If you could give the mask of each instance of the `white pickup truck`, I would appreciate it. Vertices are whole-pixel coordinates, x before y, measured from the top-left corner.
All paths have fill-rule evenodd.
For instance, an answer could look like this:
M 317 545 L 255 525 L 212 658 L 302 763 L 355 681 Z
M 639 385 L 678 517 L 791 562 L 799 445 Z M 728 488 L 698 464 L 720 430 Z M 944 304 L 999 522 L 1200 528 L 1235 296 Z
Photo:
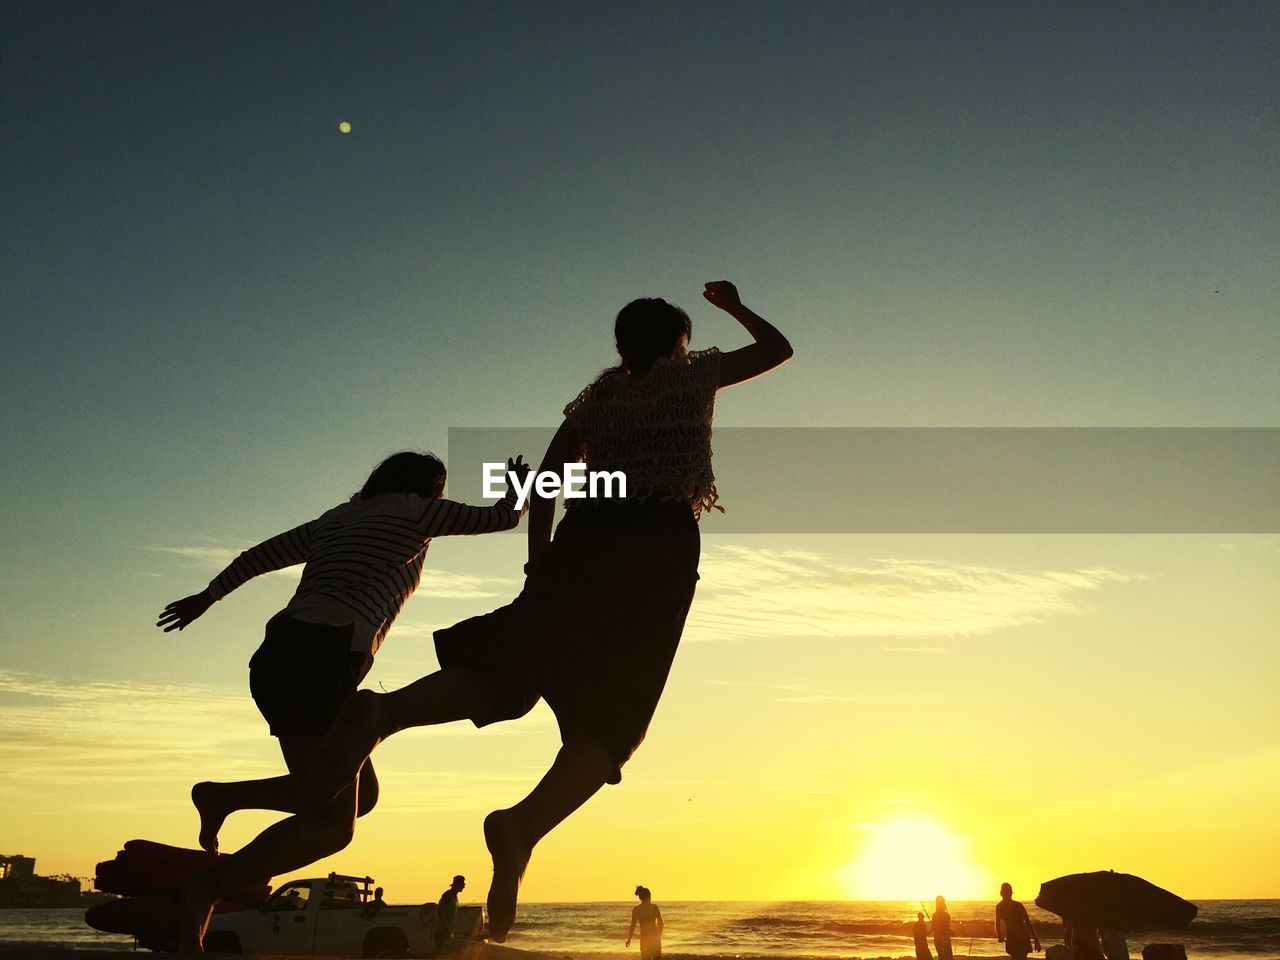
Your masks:
M 432 957 L 438 952 L 434 937 L 437 904 L 407 905 L 380 904 L 372 898 L 373 879 L 330 874 L 327 878 L 295 880 L 285 883 L 257 908 L 213 916 L 204 943 L 208 952 L 280 955 L 375 958 L 380 957 Z M 481 906 L 458 906 L 454 934 L 458 938 L 478 938 L 486 925 Z

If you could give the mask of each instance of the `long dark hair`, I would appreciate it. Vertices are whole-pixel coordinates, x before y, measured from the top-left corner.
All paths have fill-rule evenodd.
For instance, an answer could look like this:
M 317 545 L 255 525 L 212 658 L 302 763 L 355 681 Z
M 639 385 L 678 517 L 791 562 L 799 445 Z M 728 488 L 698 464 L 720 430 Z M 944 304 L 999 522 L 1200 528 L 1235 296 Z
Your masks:
M 684 310 L 660 298 L 640 298 L 629 303 L 618 313 L 614 327 L 615 342 L 621 363 L 602 372 L 597 379 L 597 383 L 615 374 L 627 372 L 637 376 L 648 372 L 660 357 L 670 357 L 682 340 L 688 341 L 692 335 L 691 319 Z
M 357 495 L 363 500 L 385 493 L 411 493 L 426 498 L 438 498 L 442 495 L 447 473 L 444 463 L 433 454 L 402 451 L 391 455 L 376 466 Z

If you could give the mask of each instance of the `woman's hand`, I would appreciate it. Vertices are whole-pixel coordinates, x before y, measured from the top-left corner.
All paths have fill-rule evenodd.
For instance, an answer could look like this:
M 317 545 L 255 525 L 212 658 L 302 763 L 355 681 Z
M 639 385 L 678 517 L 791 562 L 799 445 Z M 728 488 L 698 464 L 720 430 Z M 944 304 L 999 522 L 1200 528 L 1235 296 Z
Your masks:
M 206 587 L 205 591 L 169 603 L 160 616 L 156 625 L 163 628 L 165 633 L 176 629 L 180 631 L 200 617 L 215 601 Z
M 514 459 L 508 458 L 507 463 L 507 474 L 508 492 L 516 492 L 516 482 L 520 487 L 524 487 L 526 479 L 531 469 L 530 465 L 524 462 L 521 455 L 517 455 Z
M 704 298 L 713 305 L 727 312 L 732 312 L 743 307 L 738 291 L 733 283 L 724 280 L 720 281 L 706 282 L 703 294 Z

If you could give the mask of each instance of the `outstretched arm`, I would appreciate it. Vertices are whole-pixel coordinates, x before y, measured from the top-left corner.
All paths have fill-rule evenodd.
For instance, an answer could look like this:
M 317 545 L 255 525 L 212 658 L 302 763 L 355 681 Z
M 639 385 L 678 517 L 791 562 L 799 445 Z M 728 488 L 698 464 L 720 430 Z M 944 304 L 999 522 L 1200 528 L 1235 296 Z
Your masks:
M 307 523 L 275 536 L 243 552 L 209 584 L 209 591 L 215 600 L 219 600 L 244 583 L 257 576 L 305 562 L 309 559 L 312 546 L 312 523 Z
M 419 529 L 425 538 L 453 535 L 477 535 L 508 530 L 517 526 L 523 511 L 516 510 L 517 492 L 511 480 L 513 473 L 522 483 L 530 468 L 519 455 L 513 460 L 507 459 L 507 490 L 505 496 L 491 506 L 477 506 L 444 499 L 434 499 L 429 502 L 418 520 Z
M 157 626 L 163 627 L 164 631 L 181 630 L 198 618 L 215 602 L 252 578 L 273 571 L 306 562 L 311 553 L 311 522 L 289 530 L 244 551 L 214 579 L 204 591 L 169 603 L 158 619 Z
M 531 564 L 536 562 L 541 556 L 552 536 L 556 506 L 556 497 L 544 498 L 538 495 L 535 486 L 531 493 L 528 526 L 528 559 Z M 563 475 L 564 465 L 580 461 L 583 455 L 582 442 L 577 429 L 567 417 L 553 436 L 539 468 L 539 473 L 550 472 Z
M 709 302 L 728 313 L 743 326 L 755 342 L 747 346 L 723 354 L 720 363 L 719 388 L 750 380 L 779 366 L 793 355 L 793 350 L 787 338 L 771 324 L 743 305 L 736 287 L 727 280 L 706 283 L 703 296 Z

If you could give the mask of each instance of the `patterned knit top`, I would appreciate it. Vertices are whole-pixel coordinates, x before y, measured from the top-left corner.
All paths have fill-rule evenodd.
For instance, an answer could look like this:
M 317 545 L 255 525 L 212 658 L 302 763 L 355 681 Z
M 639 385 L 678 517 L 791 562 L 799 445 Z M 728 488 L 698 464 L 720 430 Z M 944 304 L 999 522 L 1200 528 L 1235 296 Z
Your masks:
M 646 375 L 638 378 L 621 372 L 591 383 L 563 409 L 565 416 L 573 423 L 583 441 L 586 464 L 591 471 L 621 471 L 626 475 L 628 497 L 653 496 L 663 499 L 689 500 L 696 517 L 711 509 L 720 510 L 711 459 L 712 417 L 720 367 L 721 352 L 716 347 L 688 353 L 679 359 L 660 358 Z

